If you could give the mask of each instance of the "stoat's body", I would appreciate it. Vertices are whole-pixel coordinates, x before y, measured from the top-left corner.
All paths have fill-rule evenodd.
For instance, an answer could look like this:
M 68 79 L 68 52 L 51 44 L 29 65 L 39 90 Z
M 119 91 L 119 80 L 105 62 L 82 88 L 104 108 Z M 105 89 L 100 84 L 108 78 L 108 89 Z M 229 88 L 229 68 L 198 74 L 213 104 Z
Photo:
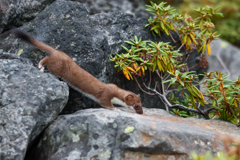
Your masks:
M 58 77 L 60 77 L 70 84 L 73 88 L 82 93 L 93 100 L 97 102 L 104 107 L 111 109 L 115 109 L 112 104 L 117 104 L 129 106 L 133 107 L 138 114 L 143 114 L 140 96 L 133 93 L 119 88 L 113 84 L 106 84 L 102 82 L 77 65 L 68 55 L 61 51 L 55 49 L 47 45 L 32 38 L 26 34 L 19 30 L 14 30 L 15 35 L 25 41 L 31 44 L 41 50 L 50 53 L 50 56 L 47 56 L 39 62 L 39 69 L 44 70 L 44 65 L 47 65 L 48 70 L 53 74 Z

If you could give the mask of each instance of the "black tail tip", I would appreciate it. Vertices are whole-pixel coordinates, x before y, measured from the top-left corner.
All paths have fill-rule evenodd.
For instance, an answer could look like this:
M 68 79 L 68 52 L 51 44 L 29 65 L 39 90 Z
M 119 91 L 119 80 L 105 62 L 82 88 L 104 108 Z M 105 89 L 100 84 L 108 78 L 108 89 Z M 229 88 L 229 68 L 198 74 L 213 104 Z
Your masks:
M 21 39 L 29 43 L 31 42 L 31 37 L 22 31 L 18 29 L 13 29 L 12 32 L 16 37 Z

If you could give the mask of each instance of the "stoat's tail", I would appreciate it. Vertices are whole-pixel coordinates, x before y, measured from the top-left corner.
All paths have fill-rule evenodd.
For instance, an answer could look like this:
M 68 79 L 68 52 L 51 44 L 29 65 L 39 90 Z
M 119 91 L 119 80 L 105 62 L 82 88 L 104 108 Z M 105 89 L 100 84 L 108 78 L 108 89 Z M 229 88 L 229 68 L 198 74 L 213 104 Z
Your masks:
M 21 39 L 29 43 L 39 49 L 45 52 L 47 52 L 51 54 L 55 51 L 57 50 L 53 48 L 52 47 L 45 44 L 31 37 L 25 33 L 18 29 L 13 29 L 15 30 L 12 30 L 16 37 Z

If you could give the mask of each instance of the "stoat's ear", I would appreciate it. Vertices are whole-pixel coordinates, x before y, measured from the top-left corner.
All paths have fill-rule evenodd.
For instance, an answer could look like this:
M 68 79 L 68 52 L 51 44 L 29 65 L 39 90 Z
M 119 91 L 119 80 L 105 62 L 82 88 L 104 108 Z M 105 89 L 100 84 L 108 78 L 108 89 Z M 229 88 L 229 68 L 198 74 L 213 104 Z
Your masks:
M 125 101 L 128 102 L 132 101 L 134 98 L 134 96 L 130 94 L 129 94 L 125 97 Z

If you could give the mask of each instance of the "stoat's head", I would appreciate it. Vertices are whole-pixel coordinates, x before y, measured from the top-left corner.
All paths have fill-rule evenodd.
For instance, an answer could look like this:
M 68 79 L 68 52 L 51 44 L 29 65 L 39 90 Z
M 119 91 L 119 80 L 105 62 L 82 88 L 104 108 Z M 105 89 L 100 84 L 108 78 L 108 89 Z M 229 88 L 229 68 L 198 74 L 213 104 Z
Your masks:
M 139 94 L 137 95 L 131 92 L 129 92 L 125 97 L 125 103 L 129 106 L 133 107 L 136 112 L 136 113 L 141 114 L 143 114 L 142 104 L 141 103 L 140 96 Z

